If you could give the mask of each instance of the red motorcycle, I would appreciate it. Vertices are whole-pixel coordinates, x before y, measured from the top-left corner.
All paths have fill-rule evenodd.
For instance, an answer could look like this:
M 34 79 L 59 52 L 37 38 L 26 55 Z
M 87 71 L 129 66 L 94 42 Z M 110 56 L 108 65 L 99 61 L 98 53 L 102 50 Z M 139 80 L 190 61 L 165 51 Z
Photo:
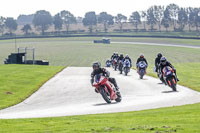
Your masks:
M 118 64 L 117 62 L 117 59 L 115 59 L 117 58 L 113 59 L 113 67 L 116 72 Z
M 93 87 L 95 87 L 97 92 L 99 92 L 107 103 L 111 103 L 112 100 L 116 100 L 114 101 L 119 102 L 121 101 L 121 95 L 120 93 L 116 91 L 116 89 L 112 83 L 108 80 L 108 78 L 101 75 L 95 75 L 95 82 L 93 83 Z

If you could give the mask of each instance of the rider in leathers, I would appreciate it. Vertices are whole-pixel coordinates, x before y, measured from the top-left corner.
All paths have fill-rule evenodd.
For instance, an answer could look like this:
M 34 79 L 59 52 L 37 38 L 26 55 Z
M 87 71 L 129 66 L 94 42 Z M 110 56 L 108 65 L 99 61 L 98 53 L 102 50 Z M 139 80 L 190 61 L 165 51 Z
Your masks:
M 155 72 L 158 72 L 158 69 L 160 64 L 160 60 L 162 56 L 162 55 L 163 54 L 159 53 L 158 52 L 157 57 L 155 60 L 155 69 L 156 67 Z
M 142 53 L 138 59 L 137 58 L 136 66 L 138 69 L 138 64 L 140 61 L 144 61 L 147 65 L 148 67 L 148 63 L 146 59 L 145 59 L 143 54 Z
M 95 75 L 97 74 L 101 74 L 106 77 L 108 77 L 108 79 L 115 87 L 118 92 L 119 88 L 116 82 L 115 78 L 110 78 L 110 76 L 109 78 L 110 74 L 105 68 L 101 68 L 101 66 L 99 62 L 95 62 L 94 64 L 93 62 L 93 72 L 91 74 L 91 84 L 93 84 Z M 95 88 L 95 92 L 98 92 L 96 90 Z
M 118 59 L 118 63 L 121 59 L 122 62 L 124 58 L 123 54 L 120 54 L 119 58 Z
M 168 66 L 172 68 L 175 74 L 177 81 L 179 81 L 179 80 L 176 74 L 176 70 L 172 64 L 168 61 L 167 60 L 165 57 L 162 57 L 160 60 L 159 70 L 162 74 L 163 76 L 163 71 L 162 71 L 164 67 Z M 162 75 L 162 79 L 163 81 L 163 77 Z
M 132 62 L 127 53 L 125 57 L 123 60 L 123 63 L 127 58 L 129 60 L 131 68 L 132 66 Z

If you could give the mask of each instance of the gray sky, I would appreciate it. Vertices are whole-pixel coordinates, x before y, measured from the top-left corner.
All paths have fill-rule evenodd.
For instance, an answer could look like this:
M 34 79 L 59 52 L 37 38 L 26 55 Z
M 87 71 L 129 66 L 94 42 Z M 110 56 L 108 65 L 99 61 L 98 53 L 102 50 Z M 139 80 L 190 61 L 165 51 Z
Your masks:
M 200 7 L 200 0 L 3 0 L 1 1 L 0 16 L 17 18 L 20 14 L 32 14 L 39 10 L 46 10 L 50 12 L 52 16 L 53 15 L 63 10 L 67 10 L 69 11 L 76 16 L 80 16 L 84 17 L 85 13 L 91 11 L 95 11 L 97 14 L 103 11 L 105 11 L 110 14 L 115 15 L 119 14 L 120 13 L 129 17 L 130 16 L 132 12 L 137 11 L 145 10 L 149 8 L 150 6 L 155 5 L 163 5 L 165 6 L 171 3 L 174 3 L 182 7 Z

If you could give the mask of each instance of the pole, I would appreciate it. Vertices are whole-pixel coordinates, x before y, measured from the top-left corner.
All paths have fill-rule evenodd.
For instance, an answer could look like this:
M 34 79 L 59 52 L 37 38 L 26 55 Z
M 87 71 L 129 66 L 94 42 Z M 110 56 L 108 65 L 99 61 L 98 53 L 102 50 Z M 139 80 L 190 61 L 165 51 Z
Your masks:
M 35 53 L 35 48 L 33 48 L 33 64 L 35 64 L 35 58 L 34 55 L 35 57 L 34 51 Z
M 17 48 L 16 41 L 16 33 L 15 35 L 15 52 L 17 52 Z

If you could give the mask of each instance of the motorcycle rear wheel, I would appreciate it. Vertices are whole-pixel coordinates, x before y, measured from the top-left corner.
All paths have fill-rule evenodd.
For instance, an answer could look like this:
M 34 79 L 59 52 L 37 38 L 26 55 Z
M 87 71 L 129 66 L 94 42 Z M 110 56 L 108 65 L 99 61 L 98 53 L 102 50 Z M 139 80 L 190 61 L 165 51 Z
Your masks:
M 117 102 L 121 102 L 122 98 L 120 92 L 117 92 L 116 95 L 117 95 L 117 99 L 114 100 Z

